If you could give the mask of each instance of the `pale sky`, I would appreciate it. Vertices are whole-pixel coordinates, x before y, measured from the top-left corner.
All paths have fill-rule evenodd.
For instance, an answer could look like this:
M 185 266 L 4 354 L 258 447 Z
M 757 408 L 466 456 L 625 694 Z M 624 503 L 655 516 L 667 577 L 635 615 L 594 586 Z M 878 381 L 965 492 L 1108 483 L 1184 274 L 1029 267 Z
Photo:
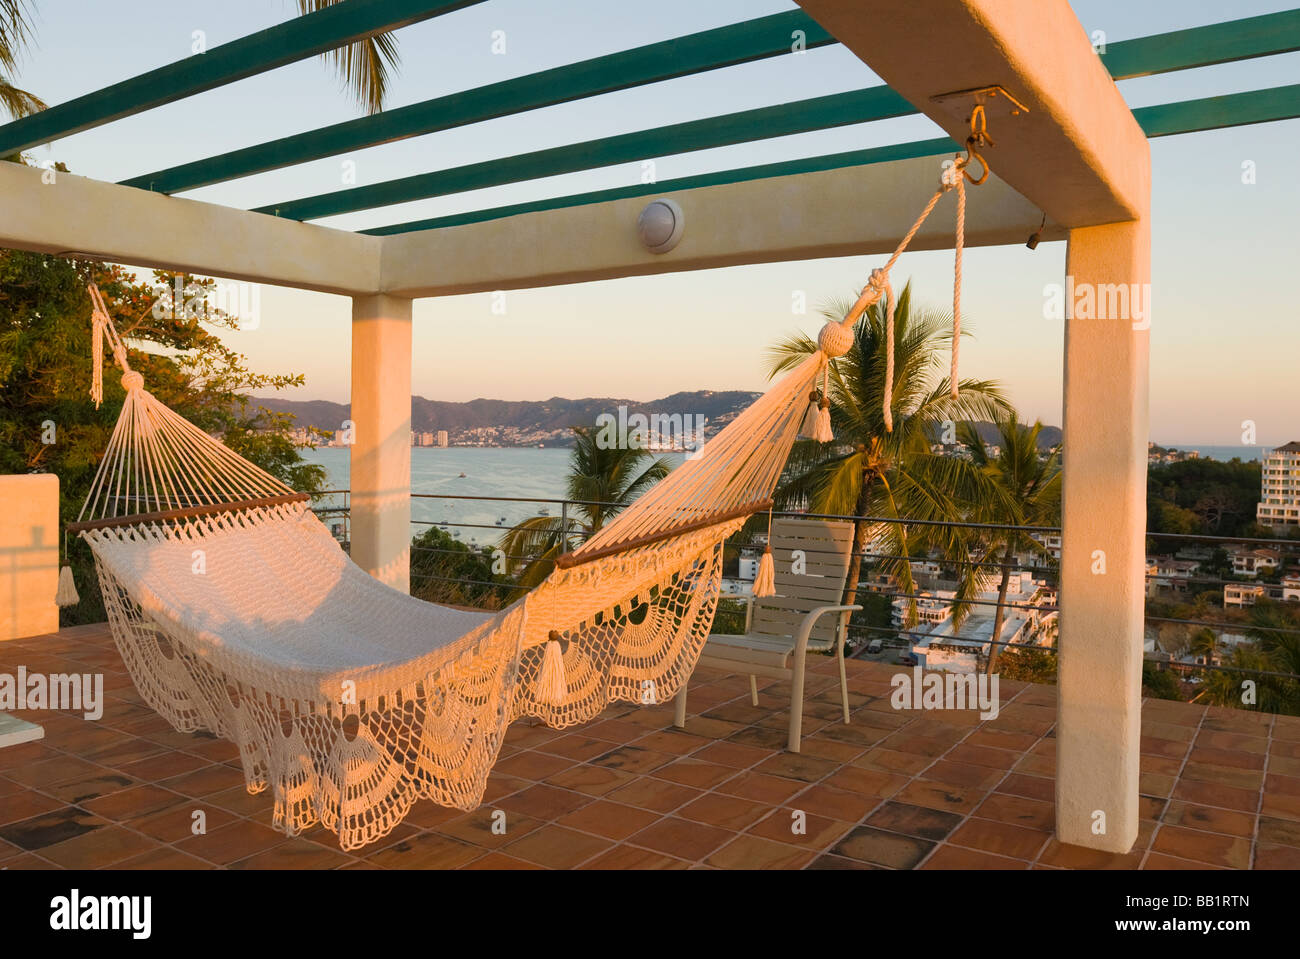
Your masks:
M 1300 120 L 1153 140 L 1153 320 L 1151 332 L 1151 438 L 1165 445 L 1239 444 L 1242 420 L 1255 420 L 1262 446 L 1300 439 L 1296 270 L 1300 183 L 1295 172 Z M 490 293 L 417 301 L 413 390 L 441 400 L 602 396 L 646 400 L 683 390 L 763 389 L 765 347 L 795 330 L 817 331 L 816 304 L 855 292 L 881 257 L 854 257 L 703 271 L 511 292 L 505 316 L 492 314 Z M 354 160 L 360 184 L 634 130 L 872 85 L 879 79 L 843 48 L 832 47 L 637 89 L 414 139 L 193 191 L 194 198 L 246 208 L 341 188 L 341 160 Z M 788 9 L 783 0 L 663 0 L 649 7 L 588 0 L 493 0 L 398 32 L 403 60 L 388 103 L 393 107 L 618 50 Z M 312 59 L 59 141 L 33 152 L 37 160 L 63 160 L 77 174 L 114 181 L 358 115 L 325 64 Z M 39 0 L 36 44 L 15 81 L 53 104 L 188 55 L 195 29 L 212 46 L 282 21 L 297 11 L 291 0 L 133 0 L 125 4 L 89 4 L 82 0 Z M 1043 319 L 1044 287 L 1063 279 L 1064 243 L 1044 243 L 1033 253 L 1022 246 L 967 250 L 963 289 L 963 375 L 1001 379 L 1024 416 L 1059 425 L 1063 323 Z M 350 302 L 344 297 L 262 287 L 260 326 L 229 338 L 261 372 L 304 372 L 308 383 L 291 398 L 348 400 Z M 658 179 L 940 135 L 928 118 L 911 117 L 657 160 Z M 1286 9 L 1290 0 L 1072 1 L 1084 27 L 1112 41 Z M 640 164 L 626 165 L 332 218 L 322 223 L 352 229 L 639 182 Z M 1120 89 L 1133 107 L 1293 83 L 1300 72 L 1300 53 L 1123 82 Z M 911 276 L 921 299 L 943 308 L 951 303 L 951 252 L 907 254 L 894 271 L 896 285 Z M 805 290 L 812 309 L 807 316 L 791 315 L 792 293 Z M 492 34 L 505 30 L 506 55 L 492 54 Z M 1257 183 L 1242 184 L 1243 162 L 1255 163 Z

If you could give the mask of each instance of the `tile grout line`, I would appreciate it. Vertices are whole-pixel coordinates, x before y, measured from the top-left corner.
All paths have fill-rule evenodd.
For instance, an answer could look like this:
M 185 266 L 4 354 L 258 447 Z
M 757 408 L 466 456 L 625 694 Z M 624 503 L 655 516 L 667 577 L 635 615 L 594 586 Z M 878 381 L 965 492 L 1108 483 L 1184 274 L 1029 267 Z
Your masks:
M 1265 744 L 1264 763 L 1261 773 L 1261 782 L 1254 815 L 1248 868 L 1254 870 L 1258 855 L 1259 837 L 1264 799 L 1267 786 L 1271 756 L 1274 738 L 1273 734 L 1276 723 L 1276 716 L 1271 716 L 1267 727 L 1268 733 Z
M 1189 742 L 1178 771 L 1175 775 L 1172 789 L 1159 819 L 1157 819 L 1148 843 L 1138 864 L 1137 869 L 1141 871 L 1145 869 L 1145 865 L 1155 845 L 1160 832 L 1164 824 L 1164 817 L 1167 813 L 1169 804 L 1174 801 L 1174 796 L 1182 779 L 1185 770 L 1202 732 L 1206 718 L 1209 714 L 1209 707 L 1202 707 L 1201 715 L 1196 726 L 1195 734 Z M 1143 707 L 1150 699 L 1144 699 L 1142 703 Z M 1140 735 L 1139 737 L 1139 763 L 1140 759 Z
M 1017 762 L 1005 771 L 1003 775 L 992 788 L 986 791 L 980 802 L 975 804 L 967 814 L 949 831 L 948 836 L 955 834 L 964 824 L 974 817 L 975 810 L 1007 780 L 1014 773 Z M 978 723 L 960 740 L 928 766 L 918 772 L 918 777 L 937 763 L 950 752 L 965 742 L 978 730 L 982 730 L 985 724 L 989 720 Z M 948 840 L 946 836 L 944 840 L 940 840 L 915 864 L 914 869 L 921 869 L 937 852 Z M 1033 684 L 1026 683 L 1023 687 L 1010 697 L 1005 705 L 1009 706 L 1017 700 L 1027 689 L 1031 689 Z M 1053 723 L 1035 742 L 1035 746 L 1044 740 L 1054 727 Z M 1026 750 L 1021 759 L 1030 754 L 1030 750 Z M 999 714 L 1005 706 L 999 706 Z M 1044 843 L 1050 841 L 1050 836 Z M 956 848 L 971 848 L 960 846 Z M 1027 869 L 1033 863 L 1027 864 Z M 987 852 L 983 850 L 976 851 Z

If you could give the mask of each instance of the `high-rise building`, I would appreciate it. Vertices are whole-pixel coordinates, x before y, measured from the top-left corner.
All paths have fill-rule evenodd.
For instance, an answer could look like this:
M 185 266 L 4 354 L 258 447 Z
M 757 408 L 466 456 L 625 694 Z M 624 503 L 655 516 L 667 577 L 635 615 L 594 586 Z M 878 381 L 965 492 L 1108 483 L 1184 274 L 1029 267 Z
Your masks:
M 1300 441 L 1293 441 L 1272 451 L 1263 459 L 1261 501 L 1257 508 L 1257 522 L 1261 525 L 1275 527 L 1300 525 Z
M 437 447 L 446 448 L 449 446 L 449 436 L 447 430 L 439 430 L 437 433 Z

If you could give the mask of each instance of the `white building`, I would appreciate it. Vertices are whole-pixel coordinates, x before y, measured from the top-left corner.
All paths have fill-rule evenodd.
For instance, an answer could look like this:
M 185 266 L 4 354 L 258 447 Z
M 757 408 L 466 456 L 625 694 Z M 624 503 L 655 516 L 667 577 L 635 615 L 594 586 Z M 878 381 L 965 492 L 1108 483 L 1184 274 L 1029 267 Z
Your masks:
M 1148 556 L 1146 562 L 1147 591 L 1149 596 L 1156 596 L 1161 589 L 1169 589 L 1180 592 L 1188 591 L 1191 578 L 1200 570 L 1200 562 L 1195 560 L 1181 559 L 1171 556 Z
M 981 592 L 959 629 L 954 629 L 951 614 L 955 593 L 946 589 L 925 594 L 916 600 L 918 621 L 915 627 L 906 627 L 907 599 L 894 599 L 894 623 L 910 640 L 910 650 L 922 667 L 960 672 L 976 671 L 980 656 L 988 657 L 996 612 L 997 588 Z M 1006 599 L 1007 607 L 998 642 L 1002 651 L 1009 645 L 1050 645 L 1055 637 L 1058 614 L 1055 607 L 1056 593 L 1026 570 L 1012 572 Z
M 1278 550 L 1265 548 L 1233 547 L 1228 550 L 1234 574 L 1253 578 L 1264 572 L 1277 569 L 1281 562 L 1281 554 Z
M 1241 608 L 1254 606 L 1257 600 L 1266 594 L 1264 585 L 1250 584 L 1231 584 L 1224 586 L 1223 603 L 1225 607 L 1236 607 Z
M 1260 525 L 1275 527 L 1300 525 L 1300 442 L 1294 441 L 1273 450 L 1265 457 L 1262 468 L 1261 501 L 1257 508 L 1257 521 Z
M 1300 570 L 1292 570 L 1282 577 L 1281 583 L 1282 587 L 1282 592 L 1281 597 L 1283 601 L 1291 601 L 1300 602 Z

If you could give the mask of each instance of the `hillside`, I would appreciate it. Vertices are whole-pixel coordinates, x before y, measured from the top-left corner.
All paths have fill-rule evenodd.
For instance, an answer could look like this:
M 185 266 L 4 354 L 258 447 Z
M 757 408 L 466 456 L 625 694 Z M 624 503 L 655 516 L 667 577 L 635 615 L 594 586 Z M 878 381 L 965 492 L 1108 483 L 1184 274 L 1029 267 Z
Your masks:
M 619 406 L 626 406 L 628 414 L 702 417 L 707 422 L 706 435 L 710 437 L 760 395 L 744 391 L 702 391 L 678 392 L 656 400 L 642 402 L 608 397 L 571 399 L 559 397 L 538 401 L 511 401 L 480 398 L 465 402 L 434 401 L 420 396 L 412 396 L 412 429 L 417 432 L 448 430 L 452 444 L 495 445 L 531 445 L 539 442 L 566 446 L 572 425 L 594 426 L 600 414 L 618 415 Z M 255 402 L 271 410 L 293 416 L 297 426 L 333 431 L 350 417 L 350 405 L 321 400 L 296 401 L 275 397 L 255 398 Z M 1061 429 L 1046 425 L 1039 436 L 1040 447 L 1046 449 L 1061 442 Z M 989 422 L 976 423 L 977 432 L 987 442 L 997 442 L 997 428 Z
M 704 417 L 709 436 L 751 403 L 759 394 L 742 391 L 685 391 L 647 402 L 605 397 L 575 399 L 556 397 L 540 401 L 510 401 L 481 398 L 465 402 L 437 401 L 418 396 L 412 396 L 412 429 L 418 432 L 448 430 L 453 442 L 474 433 L 479 440 L 494 437 L 478 435 L 487 431 L 504 434 L 495 438 L 508 445 L 509 441 L 531 442 L 542 436 L 561 440 L 574 425 L 594 426 L 600 414 L 618 415 L 620 405 L 627 407 L 628 414 Z M 350 405 L 323 401 L 293 401 L 275 397 L 255 398 L 256 403 L 273 411 L 293 415 L 298 426 L 335 431 L 350 416 Z

